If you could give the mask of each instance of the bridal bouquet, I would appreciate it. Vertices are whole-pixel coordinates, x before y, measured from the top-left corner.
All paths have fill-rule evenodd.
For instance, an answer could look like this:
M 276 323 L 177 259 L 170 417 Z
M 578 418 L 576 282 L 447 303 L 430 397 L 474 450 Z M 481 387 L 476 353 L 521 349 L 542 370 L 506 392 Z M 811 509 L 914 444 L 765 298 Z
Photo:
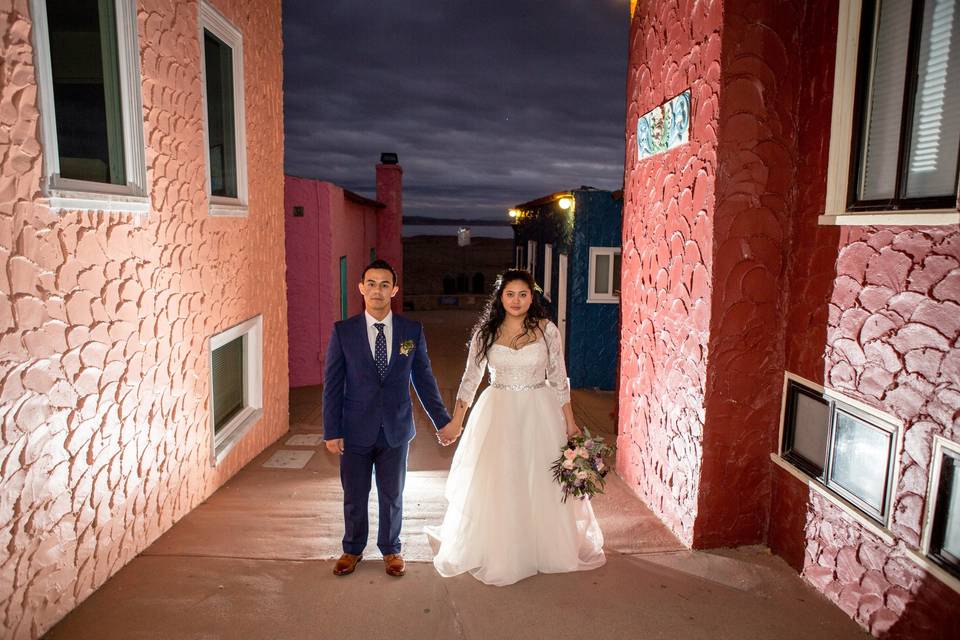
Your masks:
M 588 430 L 584 428 L 584 433 L 570 437 L 560 456 L 551 467 L 554 478 L 562 487 L 564 503 L 570 495 L 582 500 L 603 492 L 605 483 L 604 478 L 608 472 L 604 459 L 612 454 L 614 449 L 612 446 L 605 444 L 602 437 L 592 436 Z

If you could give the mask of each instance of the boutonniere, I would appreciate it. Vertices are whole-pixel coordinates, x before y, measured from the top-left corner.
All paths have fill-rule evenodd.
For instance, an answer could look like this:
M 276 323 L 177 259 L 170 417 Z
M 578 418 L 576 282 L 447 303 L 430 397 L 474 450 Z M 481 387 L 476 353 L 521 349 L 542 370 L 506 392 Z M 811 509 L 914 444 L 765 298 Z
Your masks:
M 415 344 L 413 340 L 408 339 L 403 342 L 400 346 L 400 354 L 403 356 L 408 356 L 415 348 Z

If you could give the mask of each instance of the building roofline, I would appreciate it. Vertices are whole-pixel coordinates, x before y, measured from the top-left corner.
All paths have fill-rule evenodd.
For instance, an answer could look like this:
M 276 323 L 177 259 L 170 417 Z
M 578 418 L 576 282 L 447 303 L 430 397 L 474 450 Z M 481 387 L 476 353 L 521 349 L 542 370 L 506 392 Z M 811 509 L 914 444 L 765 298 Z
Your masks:
M 511 208 L 520 209 L 532 209 L 552 202 L 564 196 L 571 196 L 575 193 L 585 191 L 609 193 L 613 199 L 618 200 L 622 199 L 624 190 L 610 191 L 587 186 L 580 186 L 582 187 L 557 192 L 520 204 L 515 205 Z

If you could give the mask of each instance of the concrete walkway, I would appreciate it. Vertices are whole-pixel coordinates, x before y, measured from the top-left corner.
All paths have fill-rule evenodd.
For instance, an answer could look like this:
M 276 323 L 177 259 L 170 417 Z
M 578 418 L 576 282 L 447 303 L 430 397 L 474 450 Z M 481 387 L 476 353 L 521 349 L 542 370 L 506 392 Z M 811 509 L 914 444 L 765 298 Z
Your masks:
M 423 411 L 417 413 L 418 436 L 412 445 L 405 501 L 404 554 L 409 562 L 407 576 L 399 580 L 385 575 L 375 547 L 376 497 L 371 495 L 371 544 L 355 575 L 339 578 L 332 575 L 332 558 L 339 556 L 342 531 L 341 493 L 336 458 L 327 454 L 316 436 L 322 432 L 318 387 L 291 390 L 291 431 L 146 550 L 46 635 L 50 639 L 307 638 L 603 638 L 866 638 L 856 624 L 807 585 L 787 565 L 761 547 L 709 552 L 687 552 L 616 476 L 609 476 L 608 492 L 593 502 L 606 537 L 607 566 L 592 572 L 536 576 L 509 587 L 488 587 L 466 575 L 444 580 L 434 572 L 423 526 L 440 522 L 444 508 L 442 489 L 454 448 L 439 448 Z M 466 337 L 474 315 L 449 311 L 415 315 L 426 325 L 431 358 L 446 401 L 451 405 L 463 366 Z M 580 422 L 614 440 L 613 393 L 574 391 L 574 410 Z M 276 453 L 298 452 L 310 460 L 301 468 L 264 468 Z

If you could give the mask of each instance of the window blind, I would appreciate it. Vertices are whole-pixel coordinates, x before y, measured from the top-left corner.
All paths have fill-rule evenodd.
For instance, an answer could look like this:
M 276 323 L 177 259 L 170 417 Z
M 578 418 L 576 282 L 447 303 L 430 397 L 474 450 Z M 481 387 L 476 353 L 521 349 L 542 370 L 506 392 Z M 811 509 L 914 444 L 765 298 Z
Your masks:
M 213 350 L 212 363 L 214 424 L 215 432 L 220 430 L 229 420 L 229 419 L 244 407 L 244 337 L 241 336 Z

